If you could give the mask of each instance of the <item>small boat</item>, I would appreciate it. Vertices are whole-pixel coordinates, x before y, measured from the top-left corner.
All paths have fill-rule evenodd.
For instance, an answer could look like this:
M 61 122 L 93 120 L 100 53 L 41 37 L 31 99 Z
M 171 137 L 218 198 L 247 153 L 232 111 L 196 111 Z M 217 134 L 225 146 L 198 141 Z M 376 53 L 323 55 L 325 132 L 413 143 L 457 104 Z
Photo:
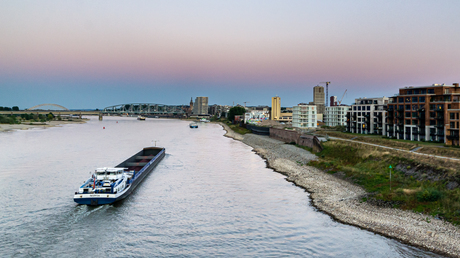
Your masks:
M 146 120 L 146 117 L 139 115 L 137 118 L 137 120 L 143 120 L 141 121 Z
M 202 122 L 206 122 L 204 123 L 210 122 L 210 120 L 203 118 L 202 118 L 198 121 Z
M 198 128 L 198 124 L 195 122 L 193 122 L 189 124 L 190 128 Z
M 113 203 L 126 198 L 165 156 L 165 148 L 157 147 L 147 147 L 135 154 L 118 165 L 114 167 L 109 167 L 97 168 L 90 178 L 86 180 L 84 184 L 75 192 L 74 201 L 79 204 L 92 205 L 100 205 Z

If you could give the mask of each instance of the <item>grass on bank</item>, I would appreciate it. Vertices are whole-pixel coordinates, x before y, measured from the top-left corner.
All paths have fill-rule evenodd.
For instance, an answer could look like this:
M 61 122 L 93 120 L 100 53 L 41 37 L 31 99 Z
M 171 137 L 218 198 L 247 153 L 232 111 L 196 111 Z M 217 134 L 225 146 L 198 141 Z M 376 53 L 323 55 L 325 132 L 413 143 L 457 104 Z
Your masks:
M 355 138 L 352 140 L 363 142 L 375 144 L 394 148 L 406 150 L 411 150 L 417 147 L 423 147 L 416 152 L 432 155 L 442 156 L 447 157 L 456 158 L 460 159 L 460 148 L 448 147 L 441 143 L 430 142 L 412 141 L 405 140 L 384 138 L 380 136 L 376 135 L 371 135 L 355 134 L 332 131 L 318 131 L 317 134 L 324 135 L 346 139 L 350 139 Z
M 458 175 L 459 162 L 434 162 L 434 160 L 416 161 L 410 154 L 404 155 L 399 151 L 388 151 L 381 148 L 361 144 L 339 141 L 330 141 L 323 144 L 324 151 L 317 153 L 319 160 L 310 162 L 309 165 L 314 166 L 333 174 L 340 172 L 347 179 L 365 188 L 376 199 L 388 202 L 395 207 L 441 217 L 455 224 L 460 225 L 460 189 L 448 190 L 446 186 L 449 177 Z M 429 170 L 445 174 L 444 178 L 437 181 L 420 179 L 424 176 L 408 176 L 402 170 L 394 169 L 398 165 L 408 169 L 420 166 Z M 391 191 L 390 189 L 390 164 L 393 168 L 392 170 Z M 364 197 L 363 201 L 368 200 Z
M 241 127 L 237 124 L 233 124 L 229 123 L 231 124 L 227 124 L 230 128 L 231 129 L 235 132 L 242 135 L 249 133 L 251 133 L 251 130 L 249 130 L 245 128 Z

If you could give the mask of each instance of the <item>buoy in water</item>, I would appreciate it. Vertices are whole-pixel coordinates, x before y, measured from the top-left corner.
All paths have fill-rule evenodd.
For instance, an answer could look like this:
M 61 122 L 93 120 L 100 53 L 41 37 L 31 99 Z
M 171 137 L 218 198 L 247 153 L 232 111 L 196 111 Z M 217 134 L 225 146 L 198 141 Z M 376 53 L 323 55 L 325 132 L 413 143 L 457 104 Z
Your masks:
M 102 128 L 105 129 L 105 127 Z

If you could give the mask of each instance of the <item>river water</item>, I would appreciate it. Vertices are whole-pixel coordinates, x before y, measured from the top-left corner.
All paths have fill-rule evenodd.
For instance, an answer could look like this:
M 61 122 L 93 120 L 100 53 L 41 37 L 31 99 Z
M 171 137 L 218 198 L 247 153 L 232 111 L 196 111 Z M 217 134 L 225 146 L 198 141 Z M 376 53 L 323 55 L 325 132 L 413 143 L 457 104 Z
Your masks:
M 308 193 L 286 181 L 284 176 L 266 167 L 265 161 L 243 143 L 225 137 L 221 126 L 214 124 L 200 124 L 199 129 L 190 129 L 187 121 L 160 119 L 138 121 L 134 118 L 105 117 L 102 122 L 93 117 L 87 124 L 74 124 L 51 128 L 0 133 L 0 257 L 83 257 L 87 256 L 128 257 L 215 257 L 296 257 L 431 257 L 436 255 L 352 226 L 340 224 L 311 206 Z M 127 199 L 112 205 L 93 207 L 75 205 L 72 195 L 96 167 L 115 166 L 144 147 L 155 145 L 166 147 L 166 157 Z

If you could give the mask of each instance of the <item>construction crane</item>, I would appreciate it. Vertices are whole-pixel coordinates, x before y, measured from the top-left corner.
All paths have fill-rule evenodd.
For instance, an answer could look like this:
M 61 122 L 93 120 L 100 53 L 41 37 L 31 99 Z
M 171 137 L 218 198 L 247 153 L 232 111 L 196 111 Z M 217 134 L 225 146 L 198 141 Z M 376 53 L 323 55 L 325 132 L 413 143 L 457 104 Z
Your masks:
M 338 101 L 338 105 L 340 106 L 343 99 L 347 91 L 347 89 L 346 89 L 340 101 Z
M 251 103 L 249 102 L 243 102 L 244 104 L 245 109 L 246 107 L 246 103 Z
M 330 106 L 329 105 L 328 90 L 328 85 L 332 82 L 328 81 L 326 82 L 319 82 L 321 83 L 325 83 L 326 85 L 326 107 Z

